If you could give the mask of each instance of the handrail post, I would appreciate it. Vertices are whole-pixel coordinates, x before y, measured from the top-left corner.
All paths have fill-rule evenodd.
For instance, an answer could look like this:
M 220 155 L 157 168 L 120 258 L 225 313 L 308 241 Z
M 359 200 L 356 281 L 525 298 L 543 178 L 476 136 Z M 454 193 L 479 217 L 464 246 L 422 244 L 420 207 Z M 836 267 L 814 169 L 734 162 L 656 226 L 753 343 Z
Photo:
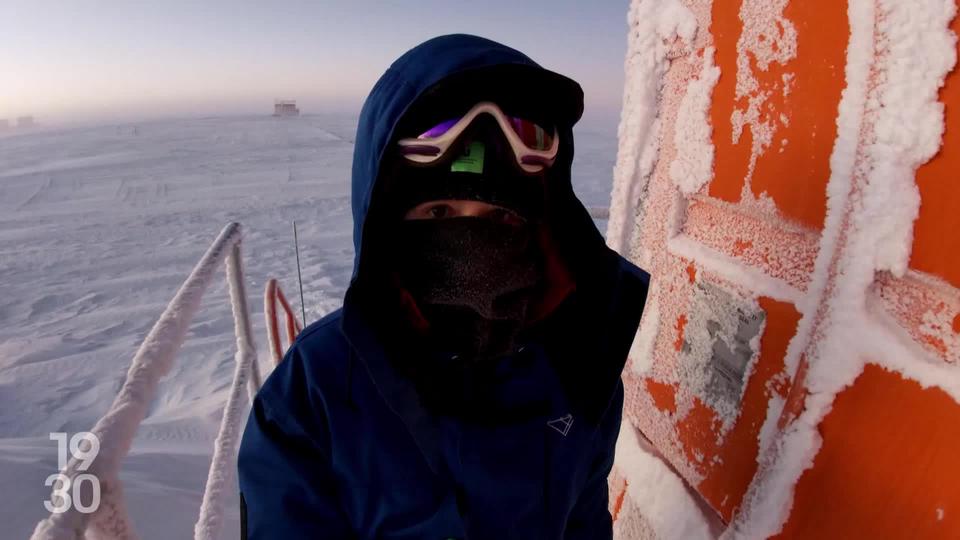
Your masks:
M 84 536 L 89 528 L 97 538 L 129 539 L 136 538 L 124 505 L 119 475 L 120 465 L 130 448 L 137 430 L 155 396 L 159 380 L 170 370 L 204 294 L 221 263 L 229 257 L 232 261 L 236 279 L 243 281 L 239 262 L 241 229 L 239 223 L 230 223 L 221 232 L 196 265 L 154 325 L 133 358 L 124 383 L 110 407 L 90 431 L 100 442 L 100 452 L 84 471 L 79 470 L 80 460 L 71 458 L 62 472 L 72 483 L 79 474 L 91 474 L 100 482 L 101 504 L 98 510 L 90 514 L 80 512 L 75 506 L 62 513 L 53 513 L 38 523 L 31 538 L 35 540 L 75 540 Z M 238 371 L 250 371 L 249 391 L 254 394 L 259 383 L 259 371 L 254 369 L 244 370 L 243 365 L 256 366 L 249 318 L 248 314 L 240 317 L 242 324 L 238 326 L 238 345 L 242 345 L 243 358 L 238 360 Z M 247 307 L 242 283 L 231 285 L 234 309 L 246 312 Z M 241 372 L 240 379 L 247 380 Z
M 214 540 L 218 537 L 223 518 L 224 497 L 233 486 L 232 481 L 235 470 L 233 463 L 242 430 L 244 397 L 242 388 L 247 387 L 251 404 L 260 386 L 260 376 L 245 290 L 240 243 L 238 241 L 226 262 L 228 281 L 234 318 L 237 349 L 235 357 L 236 365 L 232 384 L 216 440 L 198 520 L 195 526 L 194 540 Z

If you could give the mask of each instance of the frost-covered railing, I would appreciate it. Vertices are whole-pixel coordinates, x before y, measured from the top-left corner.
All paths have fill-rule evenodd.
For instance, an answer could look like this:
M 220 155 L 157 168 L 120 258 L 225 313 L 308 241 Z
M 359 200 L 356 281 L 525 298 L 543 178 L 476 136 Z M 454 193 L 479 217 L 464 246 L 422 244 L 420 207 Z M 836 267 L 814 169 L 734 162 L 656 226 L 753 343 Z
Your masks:
M 592 218 L 601 220 L 605 220 L 609 219 L 610 213 L 609 207 L 602 207 L 592 206 L 587 208 L 588 213 Z
M 242 270 L 240 223 L 231 223 L 225 227 L 189 275 L 151 330 L 133 358 L 124 383 L 110 408 L 90 431 L 100 442 L 99 453 L 91 463 L 72 458 L 61 473 L 72 483 L 81 474 L 91 475 L 99 481 L 100 503 L 92 513 L 82 513 L 75 504 L 60 513 L 53 513 L 38 524 L 31 538 L 35 540 L 73 540 L 88 538 L 123 540 L 137 538 L 126 510 L 119 474 L 121 463 L 129 450 L 137 430 L 154 398 L 159 381 L 171 368 L 204 293 L 213 279 L 220 264 L 225 262 L 234 319 L 237 346 L 235 372 L 216 441 L 199 517 L 195 527 L 195 539 L 202 540 L 217 538 L 222 521 L 224 496 L 233 488 L 231 480 L 235 469 L 234 459 L 242 427 L 245 386 L 251 400 L 261 385 Z M 55 484 L 50 503 L 56 508 L 64 507 L 56 492 L 62 487 Z M 88 501 L 91 494 L 86 492 L 83 497 Z

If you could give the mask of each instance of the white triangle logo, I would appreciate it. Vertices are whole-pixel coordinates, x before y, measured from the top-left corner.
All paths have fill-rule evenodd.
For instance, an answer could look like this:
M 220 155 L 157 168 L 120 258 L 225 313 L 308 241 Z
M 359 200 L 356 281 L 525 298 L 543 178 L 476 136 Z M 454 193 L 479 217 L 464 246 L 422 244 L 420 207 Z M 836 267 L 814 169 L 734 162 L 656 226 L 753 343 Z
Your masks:
M 564 416 L 554 420 L 548 421 L 547 425 L 560 433 L 564 436 L 567 435 L 573 423 L 573 419 L 572 414 L 568 414 Z

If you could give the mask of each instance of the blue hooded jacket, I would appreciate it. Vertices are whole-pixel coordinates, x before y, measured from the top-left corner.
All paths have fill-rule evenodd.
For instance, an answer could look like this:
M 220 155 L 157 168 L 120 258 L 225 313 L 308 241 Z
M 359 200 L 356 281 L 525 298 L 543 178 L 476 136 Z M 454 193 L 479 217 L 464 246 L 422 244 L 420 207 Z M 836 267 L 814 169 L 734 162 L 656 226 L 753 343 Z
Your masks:
M 341 309 L 306 327 L 257 395 L 244 433 L 238 459 L 244 538 L 257 539 L 355 538 L 424 539 L 572 539 L 612 537 L 606 485 L 622 415 L 623 389 L 620 376 L 645 303 L 649 276 L 609 249 L 571 187 L 572 128 L 582 112 L 582 92 L 576 82 L 544 69 L 518 51 L 481 37 L 458 34 L 438 37 L 421 44 L 400 57 L 376 83 L 361 112 L 355 145 L 352 178 L 355 255 L 354 276 Z M 547 200 L 550 229 L 560 255 L 574 278 L 576 290 L 548 319 L 545 329 L 496 364 L 497 386 L 489 407 L 489 422 L 471 422 L 432 414 L 423 407 L 412 382 L 398 373 L 357 298 L 358 279 L 378 245 L 369 214 L 384 153 L 396 137 L 395 128 L 417 99 L 455 74 L 477 72 L 500 86 L 522 92 L 535 88 L 555 107 L 562 149 L 550 172 Z

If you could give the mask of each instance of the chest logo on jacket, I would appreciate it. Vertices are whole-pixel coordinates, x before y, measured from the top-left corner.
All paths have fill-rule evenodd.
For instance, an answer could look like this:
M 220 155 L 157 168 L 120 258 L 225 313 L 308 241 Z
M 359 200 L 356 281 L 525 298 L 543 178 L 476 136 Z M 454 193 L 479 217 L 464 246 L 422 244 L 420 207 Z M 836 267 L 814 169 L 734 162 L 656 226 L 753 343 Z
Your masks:
M 563 436 L 567 435 L 573 423 L 573 417 L 570 413 L 561 417 L 547 422 L 547 425 L 558 432 Z

